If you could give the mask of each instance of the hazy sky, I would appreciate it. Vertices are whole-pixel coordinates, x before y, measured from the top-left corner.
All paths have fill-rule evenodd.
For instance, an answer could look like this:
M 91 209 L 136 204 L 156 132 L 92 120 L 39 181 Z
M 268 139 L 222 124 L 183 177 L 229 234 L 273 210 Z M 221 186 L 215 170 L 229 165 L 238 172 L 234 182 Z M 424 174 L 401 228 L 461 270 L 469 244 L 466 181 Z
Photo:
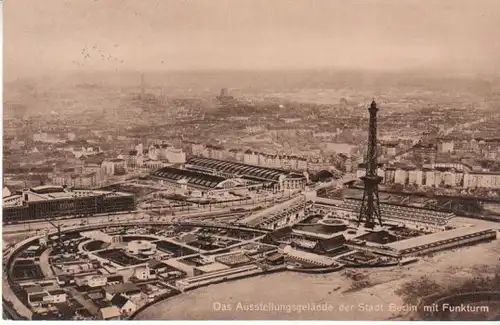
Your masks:
M 421 67 L 457 70 L 500 70 L 500 0 L 244 0 L 9 0 L 4 2 L 4 54 L 5 74 L 7 78 L 62 70 L 125 69 L 147 70 L 152 69 L 194 69 L 203 68 L 256 69 L 309 68 L 410 69 Z

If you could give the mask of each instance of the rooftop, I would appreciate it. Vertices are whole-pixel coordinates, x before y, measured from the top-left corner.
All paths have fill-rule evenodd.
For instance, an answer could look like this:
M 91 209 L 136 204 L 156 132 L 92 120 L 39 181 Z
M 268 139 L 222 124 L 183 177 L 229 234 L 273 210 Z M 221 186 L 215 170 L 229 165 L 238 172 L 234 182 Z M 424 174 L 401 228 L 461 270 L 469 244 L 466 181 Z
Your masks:
M 230 267 L 226 265 L 221 263 L 216 262 L 214 263 L 208 264 L 196 267 L 196 268 L 204 273 L 206 273 L 224 270 L 229 268 Z
M 221 177 L 188 170 L 180 169 L 169 167 L 164 167 L 151 173 L 151 176 L 165 179 L 169 180 L 174 181 L 186 180 L 188 184 L 196 186 L 211 188 L 215 188 L 220 183 L 227 179 L 222 177 Z
M 27 294 L 32 294 L 45 292 L 45 289 L 43 288 L 39 285 L 35 285 L 35 286 L 26 287 L 24 288 Z
M 284 250 L 284 253 L 290 256 L 294 257 L 310 262 L 326 266 L 330 266 L 335 264 L 335 260 L 333 258 L 326 256 L 316 254 L 303 251 L 294 249 L 290 246 L 286 246 Z
M 121 309 L 129 300 L 129 299 L 120 294 L 116 294 L 111 300 L 111 304 L 115 306 L 116 306 Z
M 386 246 L 400 251 L 422 246 L 436 242 L 441 241 L 453 239 L 459 237 L 478 233 L 484 231 L 491 230 L 491 227 L 481 226 L 473 226 L 469 227 L 462 227 L 451 230 L 440 232 L 433 233 L 428 235 L 410 238 L 405 240 L 395 242 L 385 245 Z
M 25 196 L 27 194 L 28 202 L 32 202 L 54 200 L 73 200 L 82 197 L 95 197 L 102 196 L 106 197 L 113 196 L 130 196 L 131 194 L 120 192 L 103 191 L 91 190 L 70 190 L 57 186 L 46 185 L 33 188 L 22 192 L 24 195 L 19 194 L 3 198 L 3 207 L 10 207 L 21 206 L 25 201 L 26 203 Z
M 290 173 L 284 170 L 257 166 L 228 161 L 209 158 L 193 157 L 186 162 L 187 167 L 188 166 L 198 167 L 225 173 L 230 174 L 238 175 L 242 177 L 251 177 L 268 181 L 279 181 L 281 175 L 288 176 Z M 292 174 L 293 176 L 304 177 L 303 175 L 296 174 Z
M 153 259 L 148 262 L 148 266 L 152 269 L 163 268 L 163 267 L 167 267 L 167 264 L 164 263 L 155 259 Z
M 111 306 L 111 307 L 100 308 L 102 309 L 100 311 L 103 319 L 108 319 L 120 317 L 121 315 L 119 308 L 115 306 Z
M 124 283 L 116 284 L 104 287 L 104 290 L 109 293 L 115 295 L 113 294 L 118 294 L 130 292 L 135 292 L 140 291 L 140 289 L 136 284 L 132 283 L 128 282 L 130 283 Z

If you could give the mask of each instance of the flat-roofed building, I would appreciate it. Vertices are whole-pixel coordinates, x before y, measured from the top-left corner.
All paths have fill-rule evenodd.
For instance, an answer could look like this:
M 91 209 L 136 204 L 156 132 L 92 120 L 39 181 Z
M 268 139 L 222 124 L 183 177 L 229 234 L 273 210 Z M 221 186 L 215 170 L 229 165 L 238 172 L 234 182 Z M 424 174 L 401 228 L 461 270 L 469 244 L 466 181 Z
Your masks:
M 408 182 L 408 171 L 407 169 L 403 169 L 399 168 L 395 170 L 394 183 L 399 184 L 406 185 Z
M 290 246 L 286 246 L 283 251 L 285 255 L 285 259 L 314 265 L 322 267 L 327 267 L 337 265 L 337 263 L 334 258 L 326 256 L 295 249 Z
M 64 303 L 67 298 L 67 293 L 63 290 L 59 288 L 55 287 L 43 287 L 39 285 L 34 285 L 36 286 L 32 286 L 24 288 L 26 295 L 28 303 L 30 306 L 35 308 L 44 304 L 51 304 Z
M 437 145 L 438 154 L 439 153 L 452 153 L 454 150 L 454 141 L 452 140 L 446 140 L 442 139 Z
M 262 273 L 262 268 L 254 264 L 250 264 L 234 268 L 230 268 L 222 270 L 209 273 L 202 274 L 197 276 L 190 277 L 176 281 L 176 286 L 182 291 L 211 284 L 229 280 L 230 279 L 235 279 Z
M 456 176 L 454 170 L 449 170 L 444 172 L 443 171 L 442 177 L 443 183 L 445 186 L 454 187 L 456 186 Z
M 10 222 L 75 215 L 89 215 L 102 213 L 126 211 L 131 211 L 135 210 L 135 196 L 132 194 L 117 192 L 90 190 L 70 190 L 61 186 L 49 185 L 45 185 L 23 190 L 3 199 L 3 222 Z
M 426 170 L 425 173 L 425 186 L 431 187 L 435 186 L 435 182 L 436 180 L 434 170 Z
M 120 320 L 121 316 L 121 314 L 120 309 L 116 306 L 111 306 L 109 307 L 105 307 L 100 309 L 99 314 L 99 318 L 102 320 Z
M 215 272 L 225 270 L 230 268 L 226 265 L 221 263 L 215 262 L 214 263 L 206 264 L 207 265 L 196 266 L 194 269 L 194 274 L 195 276 L 203 274 Z
M 482 172 L 476 171 L 478 172 L 474 172 L 464 173 L 463 183 L 465 188 L 489 188 L 496 189 L 500 188 L 500 173 L 496 172 Z
M 418 169 L 413 169 L 408 171 L 408 182 L 409 184 L 413 184 L 419 186 L 423 185 L 423 174 L 422 170 Z
M 462 227 L 454 229 L 411 238 L 384 245 L 397 251 L 402 256 L 414 256 L 426 254 L 442 250 L 476 243 L 482 241 L 497 239 L 497 232 L 490 227 L 484 226 L 473 226 L 469 227 Z

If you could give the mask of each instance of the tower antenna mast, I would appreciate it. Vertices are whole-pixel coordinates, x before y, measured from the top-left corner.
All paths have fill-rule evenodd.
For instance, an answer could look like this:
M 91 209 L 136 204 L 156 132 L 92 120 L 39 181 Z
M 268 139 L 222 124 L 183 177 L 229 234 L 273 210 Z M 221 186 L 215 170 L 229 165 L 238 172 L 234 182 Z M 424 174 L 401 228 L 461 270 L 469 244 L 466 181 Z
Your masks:
M 383 178 L 379 176 L 377 172 L 378 168 L 377 159 L 377 115 L 378 109 L 375 100 L 373 100 L 368 110 L 370 115 L 369 120 L 369 124 L 368 147 L 366 161 L 366 174 L 360 178 L 364 184 L 364 189 L 360 212 L 358 219 L 358 225 L 364 221 L 365 228 L 374 228 L 377 220 L 381 227 L 383 225 L 380 210 L 378 186 Z

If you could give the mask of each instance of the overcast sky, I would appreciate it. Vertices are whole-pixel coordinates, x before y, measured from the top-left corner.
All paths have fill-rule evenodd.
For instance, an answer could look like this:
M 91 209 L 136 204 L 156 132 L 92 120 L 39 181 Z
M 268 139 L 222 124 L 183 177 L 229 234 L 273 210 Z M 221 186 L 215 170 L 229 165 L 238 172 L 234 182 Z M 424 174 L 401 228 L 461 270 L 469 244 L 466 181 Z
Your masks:
M 152 69 L 265 69 L 300 68 L 411 69 L 422 67 L 454 70 L 481 71 L 492 69 L 500 72 L 500 0 L 304 0 L 42 0 L 6 0 L 4 4 L 4 59 L 6 76 L 10 77 L 64 70 L 123 69 L 147 70 Z

